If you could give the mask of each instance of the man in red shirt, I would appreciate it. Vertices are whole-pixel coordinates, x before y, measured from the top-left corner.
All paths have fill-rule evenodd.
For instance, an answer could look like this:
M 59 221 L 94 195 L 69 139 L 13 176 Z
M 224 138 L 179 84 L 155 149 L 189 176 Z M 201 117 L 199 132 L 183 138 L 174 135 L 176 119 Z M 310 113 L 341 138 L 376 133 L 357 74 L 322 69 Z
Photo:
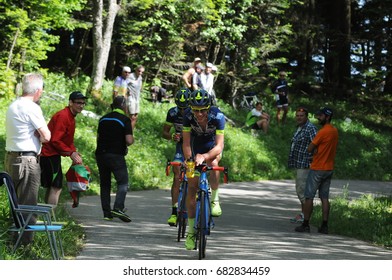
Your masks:
M 313 160 L 310 167 L 310 171 L 307 180 L 305 191 L 304 216 L 304 220 L 301 226 L 296 227 L 294 231 L 301 232 L 310 232 L 309 222 L 313 209 L 313 200 L 318 190 L 322 205 L 322 217 L 323 221 L 321 226 L 318 230 L 319 233 L 328 234 L 328 222 L 330 205 L 329 202 L 329 194 L 331 179 L 333 174 L 334 164 L 338 141 L 338 132 L 336 128 L 330 124 L 334 112 L 329 108 L 325 107 L 316 113 L 317 118 L 322 127 L 318 132 L 309 145 L 307 151 L 313 154 Z
M 52 135 L 50 142 L 44 143 L 42 149 L 40 157 L 41 173 L 41 185 L 47 189 L 45 197 L 45 202 L 50 204 L 57 205 L 62 188 L 63 180 L 63 176 L 61 164 L 61 156 L 69 156 L 72 160 L 72 164 L 82 164 L 82 159 L 74 144 L 75 122 L 76 115 L 82 111 L 86 103 L 86 98 L 80 91 L 75 91 L 70 94 L 69 99 L 69 105 L 53 115 L 49 122 L 48 127 Z

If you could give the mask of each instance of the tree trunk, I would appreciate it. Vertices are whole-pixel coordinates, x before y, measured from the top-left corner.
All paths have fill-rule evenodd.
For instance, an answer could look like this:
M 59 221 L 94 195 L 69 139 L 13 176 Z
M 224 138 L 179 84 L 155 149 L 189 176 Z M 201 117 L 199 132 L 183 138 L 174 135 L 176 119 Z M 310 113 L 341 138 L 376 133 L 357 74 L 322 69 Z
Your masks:
M 91 31 L 86 29 L 84 32 L 81 43 L 78 50 L 75 61 L 76 61 L 74 66 L 72 70 L 71 71 L 71 77 L 77 76 L 79 73 L 80 65 L 86 48 L 88 43 L 88 36 L 90 32 Z
M 101 91 L 104 78 L 110 50 L 114 23 L 117 14 L 120 8 L 116 0 L 93 0 L 93 66 L 89 88 L 89 92 L 96 101 L 101 101 Z M 104 5 L 104 1 L 106 1 L 106 5 Z M 107 7 L 107 11 L 105 10 L 105 6 Z
M 11 64 L 13 55 L 13 51 L 16 44 L 16 42 L 19 36 L 20 29 L 18 28 L 16 31 L 13 42 L 12 43 L 9 53 L 9 54 L 6 66 L 6 70 L 10 69 Z

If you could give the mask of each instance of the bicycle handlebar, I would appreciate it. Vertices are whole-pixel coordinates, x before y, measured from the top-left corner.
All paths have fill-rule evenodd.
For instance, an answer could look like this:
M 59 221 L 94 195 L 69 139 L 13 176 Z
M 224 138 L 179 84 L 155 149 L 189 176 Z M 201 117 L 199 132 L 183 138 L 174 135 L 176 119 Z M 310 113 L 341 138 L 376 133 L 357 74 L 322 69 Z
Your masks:
M 184 164 L 181 162 L 175 162 L 168 160 L 166 166 L 166 176 L 169 176 L 170 172 L 170 166 L 182 166 L 183 168 Z
M 224 172 L 224 183 L 228 183 L 228 167 L 218 166 L 209 166 L 205 163 L 202 164 L 197 166 L 194 168 L 201 172 L 214 171 Z M 175 162 L 168 160 L 166 166 L 166 176 L 169 176 L 170 172 L 170 166 L 179 166 L 183 168 L 185 168 L 185 164 L 182 162 Z
M 216 171 L 223 172 L 224 174 L 224 183 L 228 183 L 228 167 L 218 166 L 209 166 L 205 163 L 204 163 L 194 168 L 202 172 L 212 171 Z

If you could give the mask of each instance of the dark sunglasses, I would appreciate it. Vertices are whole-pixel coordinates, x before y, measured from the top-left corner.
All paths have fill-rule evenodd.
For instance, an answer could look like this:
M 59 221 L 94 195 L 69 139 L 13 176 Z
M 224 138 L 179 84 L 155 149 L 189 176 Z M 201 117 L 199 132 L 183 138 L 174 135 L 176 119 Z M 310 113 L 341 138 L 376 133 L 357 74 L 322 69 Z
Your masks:
M 209 109 L 193 109 L 191 110 L 195 113 L 204 113 L 208 112 Z

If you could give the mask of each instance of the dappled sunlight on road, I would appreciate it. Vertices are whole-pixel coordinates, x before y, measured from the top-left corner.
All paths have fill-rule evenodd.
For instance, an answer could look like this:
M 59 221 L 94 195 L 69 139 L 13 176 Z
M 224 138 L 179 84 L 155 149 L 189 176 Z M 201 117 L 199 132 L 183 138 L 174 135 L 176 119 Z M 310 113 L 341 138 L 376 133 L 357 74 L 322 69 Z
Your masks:
M 220 218 L 214 218 L 215 226 L 208 237 L 206 259 L 268 259 L 284 260 L 329 259 L 392 259 L 392 251 L 386 250 L 355 239 L 332 235 L 323 235 L 318 233 L 316 228 L 311 227 L 311 233 L 295 233 L 294 228 L 298 225 L 290 223 L 289 219 L 297 213 L 299 205 L 295 193 L 293 181 L 269 181 L 222 184 L 220 197 L 223 214 Z M 83 225 L 86 231 L 86 242 L 84 250 L 76 259 L 137 259 L 142 260 L 197 259 L 197 251 L 187 251 L 184 247 L 184 241 L 177 242 L 177 228 L 167 226 L 166 221 L 170 214 L 170 190 L 130 191 L 125 202 L 128 212 L 132 219 L 132 223 L 125 223 L 117 219 L 110 221 L 103 221 L 99 196 L 82 197 L 78 208 L 69 208 L 69 212 Z M 357 184 L 350 182 L 357 196 L 366 189 L 367 183 Z M 339 193 L 345 181 L 337 181 L 332 184 L 334 188 L 332 192 Z M 390 185 L 386 184 L 384 192 L 389 190 Z

